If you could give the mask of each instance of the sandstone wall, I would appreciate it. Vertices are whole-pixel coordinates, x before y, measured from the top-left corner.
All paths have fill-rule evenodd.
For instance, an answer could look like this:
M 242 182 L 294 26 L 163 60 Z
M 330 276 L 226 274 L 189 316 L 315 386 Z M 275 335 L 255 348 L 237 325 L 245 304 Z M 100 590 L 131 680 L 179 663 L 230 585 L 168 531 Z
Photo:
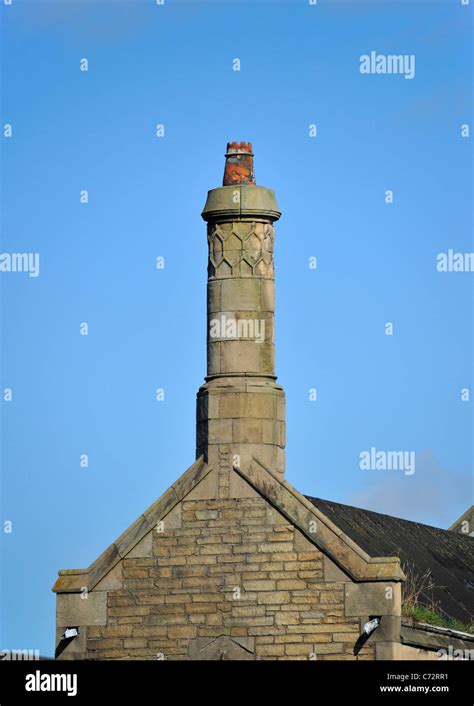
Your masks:
M 354 659 L 353 647 L 360 632 L 360 616 L 345 617 L 345 594 L 347 577 L 279 513 L 255 493 L 255 497 L 219 499 L 191 499 L 183 501 L 118 564 L 85 599 L 77 594 L 58 594 L 58 632 L 77 621 L 84 623 L 80 628 L 81 635 L 62 653 L 62 658 L 83 657 L 87 659 L 207 659 L 219 657 L 239 659 Z M 374 643 L 363 648 L 357 659 L 374 659 Z

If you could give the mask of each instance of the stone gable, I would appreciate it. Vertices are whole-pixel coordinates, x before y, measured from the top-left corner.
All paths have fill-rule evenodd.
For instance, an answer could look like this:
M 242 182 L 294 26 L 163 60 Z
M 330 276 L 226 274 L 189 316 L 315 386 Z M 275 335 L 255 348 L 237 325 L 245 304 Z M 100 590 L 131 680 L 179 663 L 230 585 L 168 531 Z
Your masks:
M 84 657 L 88 659 L 220 659 L 311 659 L 353 659 L 352 650 L 360 631 L 358 618 L 344 616 L 344 582 L 325 581 L 323 555 L 290 523 L 261 497 L 248 498 L 195 500 L 183 500 L 159 526 L 147 534 L 133 552 L 133 556 L 120 561 L 121 587 L 107 591 L 106 626 L 88 626 Z M 373 659 L 373 645 L 363 649 L 358 659 Z
M 173 512 L 169 527 L 166 517 L 158 531 L 153 530 L 143 541 L 143 556 L 122 559 L 123 584 L 120 589 L 107 592 L 107 625 L 88 628 L 86 644 L 86 659 L 113 659 L 126 658 L 156 659 L 163 655 L 164 659 L 211 658 L 261 658 L 308 659 L 315 654 L 318 659 L 349 658 L 360 631 L 357 618 L 344 618 L 344 583 L 324 581 L 323 555 L 261 497 L 221 500 L 185 500 Z M 233 650 L 218 640 L 224 636 L 236 641 L 242 648 Z M 364 651 L 363 657 L 372 658 L 373 647 Z
M 392 580 L 358 583 L 327 552 L 318 547 L 290 517 L 292 512 L 307 521 L 300 499 L 290 494 L 290 486 L 259 467 L 246 477 L 244 473 L 230 468 L 230 457 L 223 452 L 221 466 L 215 472 L 198 461 L 166 493 L 86 571 L 62 573 L 54 589 L 58 592 L 58 641 L 65 627 L 79 626 L 79 634 L 58 656 L 63 659 L 300 659 L 375 659 L 376 639 L 368 641 L 356 655 L 354 650 L 364 622 L 373 614 L 384 614 L 384 631 L 379 632 L 380 649 L 390 650 L 399 621 L 398 584 Z M 331 547 L 330 535 L 320 531 L 314 537 Z M 390 564 L 380 564 L 386 572 L 394 570 Z M 268 491 L 268 497 L 257 488 L 258 484 Z M 385 589 L 390 588 L 392 595 L 388 601 Z M 340 532 L 333 541 L 341 542 Z

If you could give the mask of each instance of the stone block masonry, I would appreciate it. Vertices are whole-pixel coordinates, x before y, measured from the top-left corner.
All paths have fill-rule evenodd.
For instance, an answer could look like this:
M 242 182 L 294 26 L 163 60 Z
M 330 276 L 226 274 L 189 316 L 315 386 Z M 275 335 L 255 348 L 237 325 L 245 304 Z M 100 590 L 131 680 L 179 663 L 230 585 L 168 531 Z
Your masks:
M 212 659 L 213 649 L 237 659 L 355 659 L 353 648 L 360 631 L 360 620 L 354 616 L 346 618 L 344 581 L 325 582 L 323 555 L 291 524 L 261 497 L 243 498 L 191 500 L 181 502 L 180 526 L 168 528 L 165 517 L 162 533 L 153 529 L 149 556 L 122 559 L 123 579 L 121 589 L 107 591 L 106 625 L 91 625 L 86 628 L 85 659 Z M 375 647 L 371 644 L 363 649 L 356 659 L 373 659 Z

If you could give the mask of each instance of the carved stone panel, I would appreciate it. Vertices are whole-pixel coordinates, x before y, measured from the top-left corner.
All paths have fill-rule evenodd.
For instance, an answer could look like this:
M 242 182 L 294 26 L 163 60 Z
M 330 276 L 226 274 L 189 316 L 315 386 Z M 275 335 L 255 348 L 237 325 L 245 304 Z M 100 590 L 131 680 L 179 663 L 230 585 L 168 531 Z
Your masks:
M 273 254 L 274 228 L 270 223 L 254 222 L 233 222 L 231 223 L 209 223 L 208 228 L 209 260 L 208 274 L 210 278 L 216 278 L 233 276 L 242 277 L 253 277 L 274 278 Z

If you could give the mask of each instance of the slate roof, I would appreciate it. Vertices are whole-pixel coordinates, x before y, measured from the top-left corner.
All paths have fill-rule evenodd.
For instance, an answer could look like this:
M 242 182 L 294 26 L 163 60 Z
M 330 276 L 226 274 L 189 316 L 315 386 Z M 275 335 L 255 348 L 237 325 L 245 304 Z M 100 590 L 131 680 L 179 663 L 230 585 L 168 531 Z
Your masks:
M 431 597 L 436 604 L 438 612 L 447 617 L 459 620 L 468 625 L 473 621 L 474 595 L 474 538 L 464 535 L 411 521 L 313 497 L 305 496 L 308 500 L 331 520 L 365 551 L 371 556 L 399 556 L 405 573 L 409 568 L 418 579 L 430 570 L 432 581 L 435 585 L 428 595 L 420 597 L 420 601 L 429 605 Z

